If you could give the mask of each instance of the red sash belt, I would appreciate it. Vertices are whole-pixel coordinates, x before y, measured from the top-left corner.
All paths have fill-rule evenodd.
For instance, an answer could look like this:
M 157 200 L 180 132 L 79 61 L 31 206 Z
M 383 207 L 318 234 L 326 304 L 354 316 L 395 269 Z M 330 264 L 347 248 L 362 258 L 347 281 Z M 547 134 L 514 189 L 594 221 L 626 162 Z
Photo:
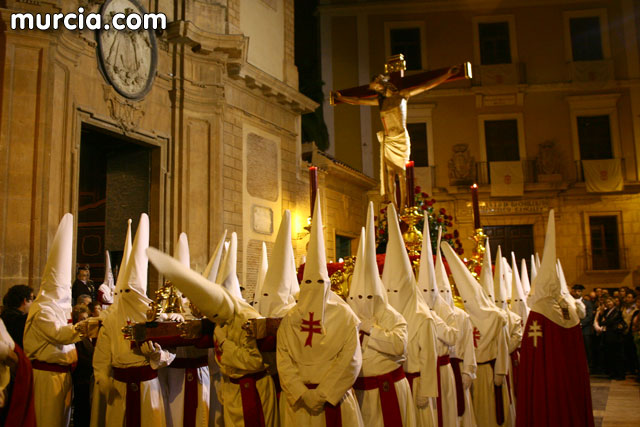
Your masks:
M 448 354 L 442 356 L 438 356 L 437 363 L 438 368 L 437 371 L 437 377 L 438 395 L 436 400 L 438 416 L 438 427 L 443 427 L 443 421 L 442 398 L 442 394 L 441 380 L 440 367 L 450 364 L 450 358 Z
M 405 375 L 409 383 L 411 389 L 413 389 L 413 383 L 414 379 L 419 377 L 420 376 L 420 372 L 411 373 L 405 372 Z
M 32 368 L 35 369 L 45 371 L 62 373 L 67 372 L 71 372 L 73 365 L 64 365 L 45 362 L 34 359 L 31 362 Z
M 197 369 L 208 366 L 208 360 L 207 355 L 195 358 L 176 358 L 168 367 L 178 369 L 185 369 L 185 389 L 183 409 L 183 427 L 195 427 L 196 421 L 196 415 L 199 398 L 198 395 L 198 376 Z
M 502 391 L 502 386 L 496 386 L 494 382 L 494 393 L 495 407 L 496 421 L 498 425 L 502 425 L 504 422 L 504 405 Z M 493 359 L 485 362 L 477 363 L 477 365 L 481 365 L 490 364 L 493 373 L 495 364 L 495 359 Z
M 395 383 L 406 377 L 401 366 L 388 373 L 376 376 L 368 377 L 358 377 L 355 382 L 354 388 L 358 390 L 365 390 L 378 389 L 380 394 L 380 398 L 382 409 L 383 421 L 385 426 L 398 426 L 402 425 L 402 420 L 400 408 L 395 387 Z
M 341 414 L 341 407 L 340 409 L 341 402 L 334 406 L 328 402 L 325 402 L 324 406 L 325 420 L 326 427 L 342 427 Z M 316 389 L 318 386 L 318 384 L 305 384 L 307 388 L 312 389 Z
M 32 365 L 18 344 L 16 344 L 14 350 L 18 358 L 18 364 L 16 368 L 15 376 L 12 380 L 12 387 L 10 395 L 10 400 L 0 412 L 0 424 L 4 422 L 5 426 L 35 427 L 36 423 L 33 390 L 33 380 Z
M 153 369 L 148 365 L 138 367 L 122 368 L 113 367 L 113 375 L 114 379 L 127 384 L 126 395 L 125 426 L 129 427 L 140 426 L 141 422 L 141 408 L 140 383 L 157 378 L 157 371 Z
M 452 368 L 454 375 L 456 387 L 457 408 L 457 412 L 458 416 L 462 416 L 465 410 L 464 391 L 462 381 L 460 365 L 462 362 L 462 360 L 458 358 L 450 358 L 451 362 Z
M 230 382 L 240 386 L 240 390 L 242 402 L 244 423 L 245 427 L 264 427 L 265 423 L 263 411 L 260 397 L 256 387 L 256 382 L 267 375 L 266 371 L 263 371 L 246 375 L 240 378 L 230 378 Z

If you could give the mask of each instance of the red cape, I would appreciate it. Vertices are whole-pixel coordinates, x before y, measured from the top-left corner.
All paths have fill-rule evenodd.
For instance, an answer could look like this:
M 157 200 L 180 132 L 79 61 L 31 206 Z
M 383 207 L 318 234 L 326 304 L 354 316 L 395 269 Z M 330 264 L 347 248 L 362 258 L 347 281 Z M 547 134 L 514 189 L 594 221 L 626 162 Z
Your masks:
M 589 374 L 580 324 L 570 328 L 563 328 L 539 313 L 531 311 L 524 332 L 521 346 L 518 379 L 516 417 L 516 427 L 532 427 L 536 426 L 590 427 L 594 426 Z
M 10 396 L 10 401 L 5 408 L 6 412 L 4 422 L 6 426 L 35 427 L 36 423 L 33 394 L 33 386 L 32 367 L 30 361 L 24 354 L 21 348 L 16 343 L 15 348 L 15 352 L 19 360 Z

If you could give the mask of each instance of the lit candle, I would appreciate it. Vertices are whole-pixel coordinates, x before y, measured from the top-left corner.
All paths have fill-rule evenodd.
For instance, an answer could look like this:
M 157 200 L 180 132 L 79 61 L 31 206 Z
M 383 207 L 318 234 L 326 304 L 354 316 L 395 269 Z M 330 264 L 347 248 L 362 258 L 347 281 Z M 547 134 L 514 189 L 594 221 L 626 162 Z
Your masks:
M 415 203 L 415 196 L 414 173 L 414 161 L 409 161 L 406 165 L 406 174 L 407 196 L 407 203 L 409 207 L 413 207 Z
M 310 216 L 313 216 L 313 214 L 318 186 L 318 171 L 316 166 L 310 166 L 309 169 L 310 193 Z
M 478 196 L 478 185 L 474 183 L 471 187 L 472 201 L 473 212 L 474 222 L 474 229 L 478 229 L 481 228 L 480 221 L 480 214 Z

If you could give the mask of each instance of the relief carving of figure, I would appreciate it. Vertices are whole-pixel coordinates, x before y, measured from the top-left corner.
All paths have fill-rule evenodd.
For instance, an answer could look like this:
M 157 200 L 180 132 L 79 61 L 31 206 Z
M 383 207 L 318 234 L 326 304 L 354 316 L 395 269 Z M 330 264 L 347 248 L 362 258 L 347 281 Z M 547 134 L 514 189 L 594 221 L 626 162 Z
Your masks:
M 547 140 L 539 145 L 539 152 L 536 161 L 536 168 L 538 175 L 552 175 L 561 173 L 560 164 L 561 166 L 561 161 L 559 153 L 555 146 L 555 142 L 551 140 Z
M 466 183 L 473 182 L 475 161 L 473 157 L 470 153 L 468 144 L 457 144 L 453 146 L 453 155 L 449 162 L 449 175 L 451 184 Z

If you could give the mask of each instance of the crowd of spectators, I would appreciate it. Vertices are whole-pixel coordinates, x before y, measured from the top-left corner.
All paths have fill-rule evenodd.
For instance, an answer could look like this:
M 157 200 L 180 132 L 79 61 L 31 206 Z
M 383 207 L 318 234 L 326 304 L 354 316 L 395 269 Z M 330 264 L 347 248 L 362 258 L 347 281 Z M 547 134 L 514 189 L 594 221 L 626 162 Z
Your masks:
M 627 375 L 635 375 L 636 381 L 640 382 L 640 289 L 633 290 L 627 287 L 623 287 L 614 290 L 599 288 L 583 295 L 585 287 L 576 283 L 571 292 L 574 298 L 582 300 L 586 308 L 586 315 L 581 322 L 584 343 L 591 374 L 605 374 L 615 380 L 624 380 Z

